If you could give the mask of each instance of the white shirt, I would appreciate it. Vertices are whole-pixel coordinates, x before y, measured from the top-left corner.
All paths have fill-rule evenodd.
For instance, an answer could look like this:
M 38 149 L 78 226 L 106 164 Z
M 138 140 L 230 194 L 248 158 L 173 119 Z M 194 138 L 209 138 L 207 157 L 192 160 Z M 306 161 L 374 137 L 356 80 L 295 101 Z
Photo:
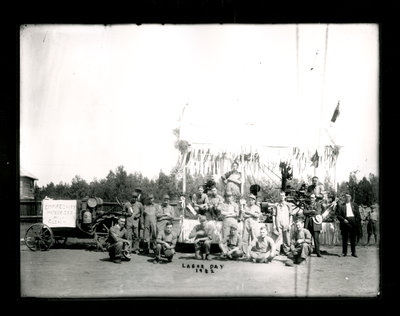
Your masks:
M 290 205 L 285 202 L 280 202 L 282 203 L 277 203 L 276 206 L 275 212 L 272 214 L 276 216 L 277 223 L 279 223 L 284 226 L 289 225 L 290 221 L 290 214 L 291 210 Z
M 354 214 L 352 210 L 351 203 L 346 203 L 346 217 L 354 217 Z

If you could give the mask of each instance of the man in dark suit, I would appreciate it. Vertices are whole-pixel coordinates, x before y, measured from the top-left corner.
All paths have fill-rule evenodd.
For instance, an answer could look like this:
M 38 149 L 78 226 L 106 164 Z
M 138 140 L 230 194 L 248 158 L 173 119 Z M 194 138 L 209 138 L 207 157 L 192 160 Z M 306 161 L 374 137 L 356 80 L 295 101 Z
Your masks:
M 340 228 L 342 236 L 342 256 L 346 256 L 347 252 L 348 238 L 350 237 L 351 248 L 351 252 L 353 257 L 357 257 L 356 250 L 356 238 L 359 227 L 358 226 L 361 218 L 357 204 L 351 202 L 351 195 L 346 193 L 345 198 L 346 199 L 345 203 L 339 206 L 338 211 L 337 217 L 340 222 Z
M 311 202 L 309 206 L 303 211 L 305 218 L 305 223 L 304 227 L 311 232 L 314 242 L 315 252 L 318 257 L 322 257 L 320 250 L 320 245 L 319 240 L 320 232 L 322 229 L 322 218 L 321 214 L 322 208 L 321 203 L 317 202 L 315 194 L 311 194 L 310 198 Z

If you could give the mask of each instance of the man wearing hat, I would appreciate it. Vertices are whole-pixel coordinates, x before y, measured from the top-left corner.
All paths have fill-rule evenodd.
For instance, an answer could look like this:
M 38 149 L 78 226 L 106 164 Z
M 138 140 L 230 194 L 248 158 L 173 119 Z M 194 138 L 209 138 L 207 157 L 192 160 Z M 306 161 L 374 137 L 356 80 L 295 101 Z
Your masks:
M 237 259 L 243 256 L 242 243 L 241 239 L 238 233 L 238 229 L 237 225 L 233 225 L 231 226 L 230 227 L 230 233 L 224 238 L 223 238 L 219 244 L 219 246 L 222 252 L 223 252 L 223 256 L 228 258 L 231 259 Z
M 321 203 L 317 202 L 315 194 L 311 194 L 310 198 L 311 202 L 305 209 L 303 213 L 305 217 L 305 228 L 310 231 L 314 240 L 314 250 L 318 257 L 322 257 L 320 250 L 320 244 L 319 240 L 320 232 L 322 229 L 322 208 Z
M 345 198 L 345 203 L 339 206 L 338 211 L 337 217 L 340 222 L 340 228 L 342 236 L 342 257 L 347 256 L 347 249 L 348 239 L 350 236 L 351 252 L 353 257 L 357 257 L 356 250 L 356 237 L 358 230 L 358 224 L 360 220 L 360 215 L 358 207 L 355 203 L 351 202 L 351 195 L 346 193 Z
M 207 220 L 216 220 L 219 218 L 221 210 L 221 206 L 222 206 L 224 202 L 224 198 L 220 195 L 218 193 L 216 186 L 212 186 L 214 187 L 211 187 L 211 192 L 209 202 L 209 207 L 205 214 L 207 218 Z
M 273 228 L 274 234 L 278 236 L 278 237 L 275 241 L 277 252 L 279 253 L 282 251 L 286 256 L 290 248 L 290 230 L 292 223 L 292 209 L 290 205 L 285 201 L 286 197 L 285 192 L 280 192 L 279 201 L 273 205 L 273 211 L 272 215 L 273 223 Z
M 141 188 L 137 188 L 136 187 L 135 192 L 137 195 L 137 201 L 143 204 L 144 205 L 145 203 L 144 199 L 148 197 L 146 196 L 142 193 L 142 189 Z
M 140 220 L 143 224 L 143 211 L 144 207 L 143 207 L 142 203 L 138 202 L 137 199 L 138 195 L 136 191 L 132 195 L 131 202 L 126 202 L 124 205 L 124 211 L 126 215 L 126 222 L 125 226 L 127 230 L 128 238 L 131 244 L 132 253 L 139 253 L 139 245 L 140 239 L 139 230 Z
M 374 235 L 374 243 L 378 242 L 377 241 L 377 231 L 378 221 L 377 206 L 378 205 L 374 204 L 371 206 L 371 210 L 367 216 L 366 220 L 367 222 L 367 244 L 369 244 L 371 235 Z
M 243 248 L 246 256 L 249 257 L 250 253 L 249 252 L 249 246 L 252 241 L 256 239 L 258 232 L 258 220 L 261 215 L 261 211 L 260 207 L 256 203 L 256 196 L 250 193 L 249 198 L 249 205 L 244 207 L 243 212 L 242 211 L 244 221 L 243 226 L 243 232 L 242 236 Z
M 145 254 L 149 253 L 149 248 L 155 249 L 156 245 L 157 229 L 157 219 L 156 215 L 159 211 L 160 205 L 154 203 L 154 195 L 149 193 L 148 198 L 148 204 L 144 206 L 143 216 L 144 220 L 144 243 L 143 247 L 144 247 L 143 251 Z
M 168 194 L 164 194 L 163 197 L 163 202 L 161 206 L 158 210 L 156 214 L 157 222 L 157 232 L 163 231 L 165 226 L 168 222 L 172 222 L 174 218 L 174 208 L 169 204 L 170 198 Z
M 237 226 L 239 215 L 239 208 L 238 204 L 233 201 L 233 196 L 232 192 L 228 191 L 225 194 L 226 199 L 226 203 L 222 204 L 220 208 L 221 210 L 221 214 L 223 219 L 222 228 L 222 239 L 224 239 L 230 232 L 230 227 L 233 226 Z
M 199 218 L 200 224 L 194 226 L 190 234 L 189 233 L 189 238 L 194 238 L 195 254 L 196 259 L 200 259 L 211 260 L 209 256 L 211 247 L 212 236 L 213 230 L 211 226 L 207 222 L 206 217 L 201 215 Z

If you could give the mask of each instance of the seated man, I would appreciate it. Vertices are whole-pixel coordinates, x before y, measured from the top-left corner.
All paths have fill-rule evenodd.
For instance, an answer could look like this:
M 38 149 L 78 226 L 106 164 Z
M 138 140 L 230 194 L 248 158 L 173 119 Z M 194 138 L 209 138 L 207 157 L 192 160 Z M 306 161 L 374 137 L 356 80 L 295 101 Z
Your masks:
M 173 221 L 175 213 L 174 208 L 168 203 L 170 203 L 170 199 L 169 195 L 165 194 L 164 196 L 163 194 L 163 202 L 156 212 L 157 226 L 157 232 L 163 231 L 165 227 L 166 224 Z
M 107 248 L 111 260 L 115 263 L 121 263 L 122 259 L 130 261 L 130 259 L 122 254 L 124 247 L 129 247 L 130 243 L 127 239 L 128 235 L 127 231 L 125 227 L 125 221 L 126 221 L 124 217 L 120 217 L 118 220 L 118 223 L 110 228 L 107 240 L 107 242 L 109 245 Z
M 211 189 L 211 192 L 209 200 L 209 206 L 205 214 L 207 218 L 207 220 L 219 220 L 221 216 L 221 207 L 224 203 L 224 198 L 220 195 L 218 193 L 217 189 L 214 185 Z
M 157 237 L 156 244 L 155 255 L 156 255 L 155 259 L 152 263 L 159 263 L 161 259 L 161 255 L 163 255 L 167 258 L 168 262 L 171 262 L 174 254 L 175 254 L 175 248 L 177 240 L 177 236 L 175 234 L 172 230 L 173 225 L 170 221 L 165 225 L 164 230 L 163 230 L 159 232 Z
M 292 267 L 293 263 L 300 264 L 305 261 L 307 257 L 311 254 L 311 245 L 312 235 L 308 230 L 304 228 L 304 216 L 299 216 L 296 220 L 296 229 L 294 233 L 290 247 L 290 251 L 288 255 L 289 260 L 285 264 Z
M 205 260 L 211 260 L 209 257 L 211 245 L 212 237 L 212 230 L 210 226 L 211 225 L 207 225 L 207 220 L 205 216 L 200 216 L 199 220 L 201 224 L 199 224 L 194 227 L 189 235 L 189 238 L 195 238 L 194 242 L 196 259 L 203 259 L 203 254 Z
M 251 245 L 252 245 L 250 256 L 253 262 L 264 263 L 269 263 L 275 257 L 276 253 L 276 247 L 274 242 L 272 238 L 267 235 L 267 231 L 265 226 L 261 226 L 260 231 L 260 236 L 253 240 Z
M 244 254 L 243 250 L 242 249 L 242 244 L 241 237 L 238 233 L 238 229 L 236 225 L 234 225 L 230 227 L 230 232 L 219 244 L 220 249 L 222 250 L 223 254 L 224 257 L 228 257 L 230 259 L 237 259 L 243 256 Z
M 208 206 L 209 202 L 207 194 L 204 193 L 204 188 L 201 184 L 198 188 L 198 193 L 193 194 L 192 201 L 194 208 L 194 209 L 198 214 L 205 215 L 206 211 L 208 210 Z

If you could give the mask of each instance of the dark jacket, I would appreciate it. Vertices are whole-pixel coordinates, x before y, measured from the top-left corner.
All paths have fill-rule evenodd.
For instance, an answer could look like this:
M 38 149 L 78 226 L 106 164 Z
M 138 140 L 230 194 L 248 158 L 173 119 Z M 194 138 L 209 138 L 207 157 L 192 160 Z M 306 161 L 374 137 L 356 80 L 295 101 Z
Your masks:
M 317 231 L 321 231 L 322 229 L 322 223 L 320 224 L 316 224 L 313 220 L 312 218 L 316 215 L 321 215 L 322 213 L 322 208 L 321 203 L 317 202 L 316 201 L 313 205 L 309 205 L 303 212 L 305 216 L 305 228 L 310 230 Z
M 345 229 L 347 224 L 344 221 L 344 219 L 348 219 L 346 216 L 346 203 L 339 205 L 337 211 L 337 217 L 340 223 L 340 228 L 341 230 Z M 355 220 L 354 222 L 356 226 L 359 226 L 359 223 L 361 223 L 361 216 L 359 212 L 358 205 L 350 201 Z

